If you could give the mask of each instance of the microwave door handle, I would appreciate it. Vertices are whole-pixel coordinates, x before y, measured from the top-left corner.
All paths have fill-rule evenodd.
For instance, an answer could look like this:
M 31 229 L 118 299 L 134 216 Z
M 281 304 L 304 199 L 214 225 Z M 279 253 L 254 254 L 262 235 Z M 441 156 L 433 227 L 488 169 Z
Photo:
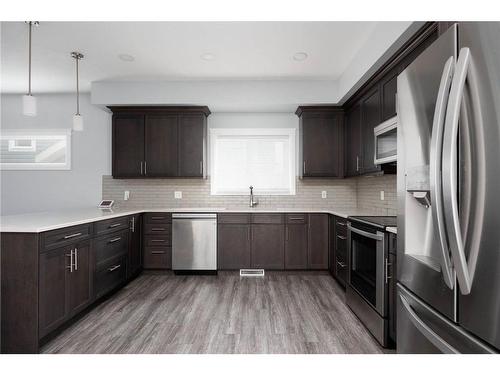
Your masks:
M 453 266 L 451 262 L 445 227 L 444 219 L 442 195 L 442 164 L 443 140 L 445 117 L 454 68 L 454 58 L 452 55 L 445 63 L 441 78 L 435 109 L 431 139 L 430 158 L 430 169 L 431 207 L 433 220 L 436 226 L 440 243 L 442 256 L 441 267 L 443 278 L 445 283 L 450 289 L 454 289 L 454 281 Z
M 459 57 L 456 66 L 456 72 L 451 86 L 450 97 L 446 115 L 443 149 L 443 191 L 445 219 L 452 258 L 461 292 L 464 295 L 470 294 L 479 250 L 479 246 L 471 246 L 469 254 L 469 259 L 467 260 L 464 249 L 464 244 L 461 232 L 458 203 L 458 158 L 457 141 L 458 137 L 460 113 L 465 87 L 465 82 L 468 76 L 472 87 L 474 87 L 473 74 L 469 74 L 471 57 L 469 48 L 465 47 L 460 50 Z M 478 99 L 473 97 L 478 93 L 472 92 L 471 101 L 473 105 L 478 103 Z

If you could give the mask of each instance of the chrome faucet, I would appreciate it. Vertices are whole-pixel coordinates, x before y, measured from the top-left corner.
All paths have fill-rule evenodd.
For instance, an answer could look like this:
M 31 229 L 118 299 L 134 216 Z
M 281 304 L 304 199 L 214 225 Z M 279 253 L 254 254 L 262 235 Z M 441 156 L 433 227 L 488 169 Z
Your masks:
M 258 201 L 254 199 L 253 190 L 253 186 L 251 186 L 249 187 L 250 191 L 250 195 L 249 206 L 250 207 L 252 208 L 258 204 Z

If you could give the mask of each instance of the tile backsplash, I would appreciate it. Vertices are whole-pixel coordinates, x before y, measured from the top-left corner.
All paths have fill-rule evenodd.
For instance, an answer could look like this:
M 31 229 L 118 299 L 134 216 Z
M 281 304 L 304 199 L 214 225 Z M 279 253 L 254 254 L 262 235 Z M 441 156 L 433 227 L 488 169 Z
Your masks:
M 382 215 L 396 215 L 396 176 L 381 176 L 379 177 L 361 177 L 335 180 L 329 179 L 297 179 L 296 186 L 296 196 L 282 196 L 260 195 L 256 196 L 259 202 L 259 208 L 269 209 L 282 208 L 358 208 Z M 123 208 L 144 207 L 148 208 L 163 207 L 181 208 L 197 207 L 246 208 L 248 204 L 248 196 L 218 196 L 210 195 L 210 181 L 199 179 L 114 179 L 110 176 L 103 176 L 102 193 L 102 199 L 114 199 L 116 205 Z M 182 191 L 182 199 L 174 199 L 174 191 Z M 130 191 L 130 198 L 127 202 L 123 198 L 126 190 Z M 380 201 L 380 190 L 385 190 L 385 201 Z M 321 198 L 322 191 L 327 191 L 327 198 Z

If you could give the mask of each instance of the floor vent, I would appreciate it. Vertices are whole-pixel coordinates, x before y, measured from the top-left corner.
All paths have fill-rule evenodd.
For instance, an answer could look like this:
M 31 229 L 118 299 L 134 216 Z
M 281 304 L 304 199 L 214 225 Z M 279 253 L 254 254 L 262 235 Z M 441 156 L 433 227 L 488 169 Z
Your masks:
M 243 277 L 264 277 L 264 269 L 240 269 L 240 276 Z

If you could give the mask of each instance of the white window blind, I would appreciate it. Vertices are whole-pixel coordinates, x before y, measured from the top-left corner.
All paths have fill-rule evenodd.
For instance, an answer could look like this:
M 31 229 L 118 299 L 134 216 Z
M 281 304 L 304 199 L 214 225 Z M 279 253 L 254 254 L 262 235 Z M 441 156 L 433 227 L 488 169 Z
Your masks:
M 250 184 L 254 187 L 254 194 L 283 195 L 295 195 L 295 129 L 212 129 L 210 133 L 211 141 L 211 194 L 216 195 L 235 195 L 248 194 Z

